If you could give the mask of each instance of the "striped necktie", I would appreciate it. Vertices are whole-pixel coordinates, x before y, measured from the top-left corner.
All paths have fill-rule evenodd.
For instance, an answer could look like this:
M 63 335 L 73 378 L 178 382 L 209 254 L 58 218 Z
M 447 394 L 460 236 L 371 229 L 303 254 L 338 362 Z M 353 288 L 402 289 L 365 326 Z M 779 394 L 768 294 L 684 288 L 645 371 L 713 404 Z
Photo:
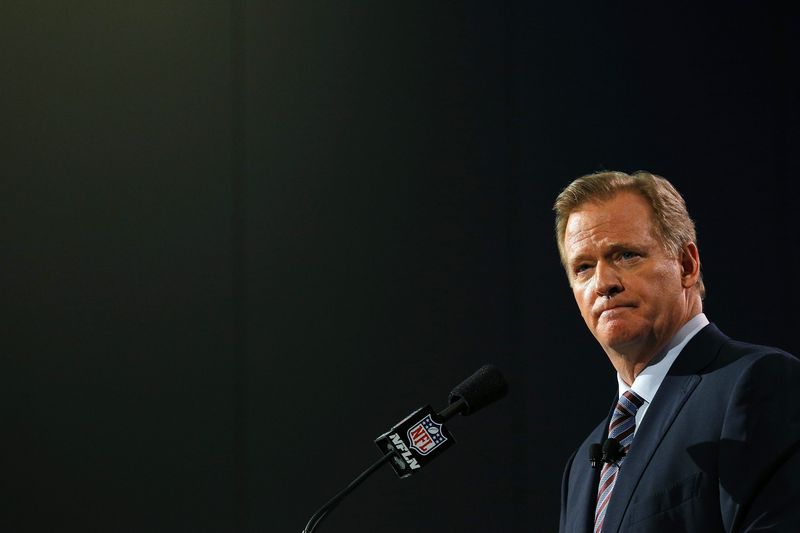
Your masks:
M 610 422 L 608 436 L 617 440 L 624 451 L 625 456 L 628 452 L 633 439 L 636 426 L 635 417 L 637 411 L 645 401 L 632 390 L 628 390 L 619 398 Z M 595 517 L 594 533 L 601 533 L 607 507 L 610 500 L 619 469 L 625 458 L 624 456 L 615 463 L 610 464 L 606 463 L 603 467 L 598 488 L 598 493 Z

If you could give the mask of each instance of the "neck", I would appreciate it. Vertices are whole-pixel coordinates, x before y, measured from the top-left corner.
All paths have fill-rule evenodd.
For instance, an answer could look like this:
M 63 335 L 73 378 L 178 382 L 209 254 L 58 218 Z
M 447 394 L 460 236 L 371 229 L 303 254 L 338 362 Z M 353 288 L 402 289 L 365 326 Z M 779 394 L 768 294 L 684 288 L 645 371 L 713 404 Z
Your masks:
M 648 366 L 655 356 L 656 352 L 648 358 L 644 359 L 632 360 L 626 359 L 624 355 L 619 355 L 609 352 L 608 354 L 613 366 L 620 376 L 620 377 L 628 386 L 632 385 L 636 377 Z
M 651 336 L 632 345 L 618 348 L 604 347 L 604 348 L 612 364 L 624 382 L 630 386 L 638 375 L 649 365 L 661 357 L 669 343 L 681 328 L 691 319 L 702 312 L 702 302 L 698 295 L 693 295 L 688 300 L 684 312 L 678 320 L 674 321 L 673 327 L 661 335 L 651 334 Z

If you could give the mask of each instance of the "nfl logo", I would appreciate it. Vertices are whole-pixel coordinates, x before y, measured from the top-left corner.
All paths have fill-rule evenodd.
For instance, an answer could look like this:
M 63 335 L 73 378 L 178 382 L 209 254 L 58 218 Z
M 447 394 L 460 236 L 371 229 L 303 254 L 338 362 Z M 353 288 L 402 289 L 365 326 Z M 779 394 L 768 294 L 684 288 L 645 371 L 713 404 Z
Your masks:
M 407 433 L 411 449 L 412 448 L 422 455 L 426 455 L 448 440 L 442 431 L 442 424 L 434 422 L 429 414 L 418 423 L 410 428 Z

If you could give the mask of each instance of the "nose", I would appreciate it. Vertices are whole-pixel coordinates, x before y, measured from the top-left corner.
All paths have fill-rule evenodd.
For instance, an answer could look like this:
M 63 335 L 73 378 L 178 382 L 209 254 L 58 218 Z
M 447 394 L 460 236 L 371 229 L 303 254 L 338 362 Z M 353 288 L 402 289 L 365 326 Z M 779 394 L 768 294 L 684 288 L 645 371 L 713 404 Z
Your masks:
M 613 266 L 601 261 L 595 266 L 595 287 L 596 293 L 600 296 L 604 296 L 610 298 L 624 291 L 624 287 L 616 269 Z

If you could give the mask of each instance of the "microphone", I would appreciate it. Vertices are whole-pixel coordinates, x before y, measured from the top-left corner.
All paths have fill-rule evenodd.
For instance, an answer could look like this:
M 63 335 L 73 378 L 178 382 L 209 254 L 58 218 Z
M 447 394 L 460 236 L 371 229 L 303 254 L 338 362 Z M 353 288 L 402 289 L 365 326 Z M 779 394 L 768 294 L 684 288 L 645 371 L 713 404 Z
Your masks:
M 377 438 L 375 442 L 384 454 L 392 454 L 391 465 L 399 477 L 404 478 L 414 474 L 456 442 L 443 423 L 459 413 L 465 416 L 473 414 L 484 407 L 503 397 L 507 392 L 507 383 L 499 370 L 492 365 L 484 365 L 452 390 L 449 396 L 449 405 L 437 413 L 428 405 L 421 407 L 397 424 L 390 430 Z
M 507 384 L 500 371 L 492 365 L 486 364 L 452 390 L 449 396 L 449 404 L 438 412 L 433 410 L 429 404 L 418 409 L 395 425 L 392 429 L 375 439 L 375 443 L 383 453 L 382 457 L 318 510 L 309 521 L 301 533 L 312 533 L 326 515 L 363 481 L 385 463 L 389 462 L 397 475 L 402 478 L 412 475 L 456 442 L 444 425 L 446 421 L 458 414 L 468 416 L 496 401 L 507 394 Z
M 615 463 L 621 459 L 626 455 L 624 449 L 617 439 L 613 438 L 608 438 L 602 445 L 602 461 L 610 464 Z
M 588 452 L 591 468 L 597 468 L 600 462 L 611 464 L 616 463 L 626 455 L 624 449 L 617 439 L 613 438 L 607 438 L 602 444 L 598 443 L 590 444 Z
M 449 397 L 449 403 L 453 406 L 462 403 L 463 407 L 458 408 L 458 412 L 464 415 L 471 415 L 484 407 L 505 396 L 508 389 L 506 381 L 499 370 L 492 365 L 486 364 L 452 390 Z
M 590 444 L 588 452 L 589 452 L 589 457 L 591 468 L 596 469 L 599 465 L 603 458 L 602 445 L 599 443 Z

